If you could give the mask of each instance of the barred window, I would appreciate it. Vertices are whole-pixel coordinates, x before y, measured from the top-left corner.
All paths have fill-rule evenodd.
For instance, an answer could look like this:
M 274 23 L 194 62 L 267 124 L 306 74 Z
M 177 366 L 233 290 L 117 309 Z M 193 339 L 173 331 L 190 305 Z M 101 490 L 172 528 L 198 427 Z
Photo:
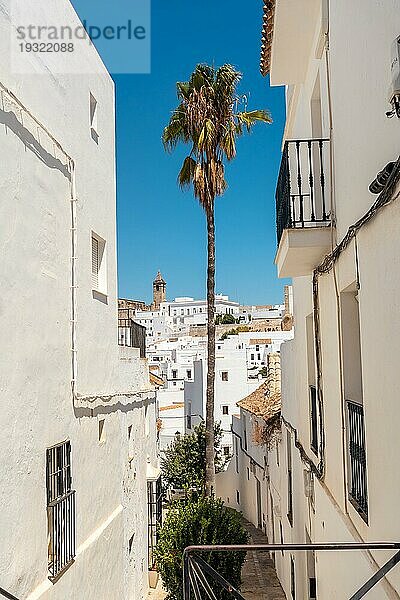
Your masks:
M 76 537 L 75 528 L 76 519 L 75 506 L 75 492 L 72 488 L 71 463 L 71 443 L 67 441 L 48 449 L 46 453 L 47 512 L 48 526 L 48 564 L 51 577 L 55 577 L 70 564 L 75 556 Z

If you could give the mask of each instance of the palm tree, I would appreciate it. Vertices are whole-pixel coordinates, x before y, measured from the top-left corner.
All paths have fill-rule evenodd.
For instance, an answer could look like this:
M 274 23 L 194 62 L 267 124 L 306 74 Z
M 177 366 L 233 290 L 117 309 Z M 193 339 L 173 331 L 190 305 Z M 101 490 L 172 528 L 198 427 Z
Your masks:
M 206 494 L 211 495 L 215 486 L 214 441 L 214 397 L 215 375 L 215 227 L 214 216 L 215 198 L 223 194 L 227 186 L 224 173 L 224 160 L 231 161 L 236 155 L 236 140 L 246 129 L 248 133 L 257 121 L 272 122 L 268 112 L 263 110 L 240 111 L 239 107 L 245 102 L 245 97 L 238 97 L 237 88 L 242 75 L 233 66 L 226 64 L 217 69 L 205 64 L 198 64 L 187 82 L 176 83 L 179 104 L 172 114 L 169 123 L 164 130 L 162 138 L 166 150 L 172 151 L 179 142 L 190 145 L 190 154 L 185 158 L 177 179 L 181 188 L 187 188 L 193 185 L 194 196 L 198 199 L 205 212 L 207 221 L 208 253 L 207 279 L 208 327 L 207 385 L 206 400 Z

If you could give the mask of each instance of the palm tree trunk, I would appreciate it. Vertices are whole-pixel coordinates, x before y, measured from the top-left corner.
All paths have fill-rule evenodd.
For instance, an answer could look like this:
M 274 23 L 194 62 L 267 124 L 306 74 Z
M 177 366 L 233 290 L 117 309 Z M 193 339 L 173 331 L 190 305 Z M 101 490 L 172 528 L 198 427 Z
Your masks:
M 214 398 L 215 376 L 215 233 L 214 210 L 214 199 L 208 203 L 206 212 L 207 220 L 208 250 L 207 279 L 208 327 L 207 325 L 208 344 L 207 367 L 206 413 L 206 431 L 205 435 L 206 443 L 206 476 L 205 481 L 206 495 L 211 496 L 215 491 L 215 463 L 214 440 Z

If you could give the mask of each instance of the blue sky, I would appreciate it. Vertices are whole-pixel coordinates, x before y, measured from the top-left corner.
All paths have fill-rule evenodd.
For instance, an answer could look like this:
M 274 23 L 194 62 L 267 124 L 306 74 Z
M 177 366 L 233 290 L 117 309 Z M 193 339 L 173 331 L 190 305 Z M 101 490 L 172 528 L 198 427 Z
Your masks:
M 182 192 L 175 181 L 186 150 L 179 148 L 171 156 L 165 153 L 160 140 L 163 128 L 177 102 L 175 86 L 176 81 L 187 80 L 197 62 L 207 62 L 218 66 L 226 61 L 234 64 L 243 74 L 240 92 L 248 95 L 248 108 L 268 108 L 273 116 L 273 125 L 259 124 L 252 133 L 239 141 L 237 158 L 227 168 L 228 191 L 216 201 L 217 292 L 227 294 L 243 303 L 257 304 L 281 302 L 284 281 L 278 280 L 273 262 L 276 248 L 274 197 L 284 120 L 284 88 L 270 88 L 268 80 L 259 74 L 259 60 L 262 19 L 262 0 L 253 0 L 245 5 L 237 0 L 226 1 L 204 0 L 174 0 L 170 2 L 152 0 L 152 65 L 150 75 L 113 75 L 116 85 L 117 142 L 117 178 L 118 260 L 119 293 L 121 297 L 150 300 L 154 276 L 159 268 L 166 280 L 168 299 L 183 295 L 205 297 L 206 249 L 205 216 L 191 192 Z

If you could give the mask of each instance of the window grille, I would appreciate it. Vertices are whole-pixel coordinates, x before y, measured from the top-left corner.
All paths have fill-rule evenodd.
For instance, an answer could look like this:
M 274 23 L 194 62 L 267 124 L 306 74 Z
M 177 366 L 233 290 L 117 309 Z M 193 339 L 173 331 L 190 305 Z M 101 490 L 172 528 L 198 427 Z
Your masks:
M 155 569 L 155 548 L 158 541 L 159 533 L 162 523 L 162 491 L 161 478 L 154 481 L 148 481 L 147 485 L 148 499 L 148 560 L 149 570 Z
M 348 414 L 348 431 L 350 467 L 350 487 L 349 491 L 350 499 L 364 520 L 367 521 L 368 517 L 367 469 L 366 460 L 365 428 L 364 423 L 364 410 L 362 405 L 347 400 Z
M 48 518 L 48 565 L 51 576 L 55 577 L 73 561 L 76 553 L 76 530 L 75 492 L 72 488 L 71 465 L 71 445 L 68 441 L 47 449 L 46 455 L 47 514 Z

